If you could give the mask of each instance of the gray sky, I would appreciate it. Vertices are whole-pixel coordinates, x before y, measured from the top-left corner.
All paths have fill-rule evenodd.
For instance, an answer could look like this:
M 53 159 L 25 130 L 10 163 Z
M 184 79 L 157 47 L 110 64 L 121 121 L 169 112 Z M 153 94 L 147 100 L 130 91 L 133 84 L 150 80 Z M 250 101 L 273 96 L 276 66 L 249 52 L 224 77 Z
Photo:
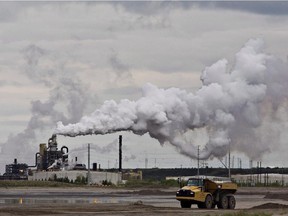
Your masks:
M 34 163 L 34 155 L 38 150 L 39 143 L 46 142 L 53 132 L 56 122 L 60 120 L 66 123 L 76 123 L 82 115 L 88 114 L 98 107 L 106 100 L 113 99 L 117 101 L 126 98 L 132 100 L 141 97 L 141 88 L 148 82 L 162 88 L 176 87 L 192 92 L 201 87 L 200 75 L 204 68 L 225 57 L 233 63 L 235 55 L 250 38 L 263 38 L 265 45 L 265 52 L 270 53 L 286 61 L 288 52 L 288 12 L 288 2 L 207 2 L 203 3 L 191 2 L 130 2 L 0 2 L 0 98 L 0 119 L 1 129 L 0 134 L 1 152 L 0 169 L 17 157 L 19 162 Z M 177 153 L 176 149 L 168 144 L 162 147 L 158 142 L 147 135 L 139 136 L 124 132 L 124 140 L 126 161 L 124 167 L 144 167 L 146 156 L 149 160 L 149 167 L 155 166 L 165 167 L 196 166 L 197 162 Z M 69 138 L 59 137 L 59 145 L 66 145 L 72 149 L 78 147 L 87 142 L 91 142 L 101 146 L 107 145 L 117 138 L 118 133 L 102 136 Z M 283 161 L 287 147 L 285 143 L 277 145 L 270 153 L 264 153 L 262 160 L 263 166 L 288 166 Z M 113 167 L 117 158 L 117 151 L 104 155 L 95 153 L 95 161 Z M 248 166 L 248 159 L 241 153 L 233 152 L 236 166 L 238 156 L 243 159 L 242 166 Z M 192 139 L 201 145 L 206 141 L 200 131 Z M 210 165 L 221 166 L 218 160 L 207 161 Z

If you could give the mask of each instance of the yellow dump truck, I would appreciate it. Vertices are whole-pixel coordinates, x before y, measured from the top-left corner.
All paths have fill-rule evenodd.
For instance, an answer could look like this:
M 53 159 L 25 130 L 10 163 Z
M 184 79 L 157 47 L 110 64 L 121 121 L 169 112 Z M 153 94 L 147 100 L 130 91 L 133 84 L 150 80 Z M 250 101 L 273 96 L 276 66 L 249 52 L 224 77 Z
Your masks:
M 237 190 L 237 184 L 233 183 L 229 179 L 219 178 L 213 177 L 215 178 L 203 177 L 204 178 L 198 177 L 193 178 L 188 178 L 187 185 L 178 190 L 176 194 L 176 199 L 179 201 L 182 208 L 191 208 L 191 204 L 197 204 L 198 208 L 203 208 L 210 209 L 216 206 L 220 209 L 234 209 L 236 205 L 236 201 L 234 195 Z

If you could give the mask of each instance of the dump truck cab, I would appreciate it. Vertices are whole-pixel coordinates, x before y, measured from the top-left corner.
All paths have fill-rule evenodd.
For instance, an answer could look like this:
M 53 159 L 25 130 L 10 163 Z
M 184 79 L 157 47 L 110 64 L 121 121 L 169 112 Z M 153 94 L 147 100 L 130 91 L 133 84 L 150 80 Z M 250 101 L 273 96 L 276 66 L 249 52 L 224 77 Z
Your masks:
M 237 185 L 230 180 L 226 178 L 212 177 L 192 177 L 194 178 L 189 178 L 186 185 L 176 192 L 176 199 L 179 201 L 182 208 L 190 208 L 192 204 L 197 204 L 198 208 L 206 208 L 208 209 L 217 207 L 221 209 L 235 209 L 236 201 L 234 195 L 237 190 Z

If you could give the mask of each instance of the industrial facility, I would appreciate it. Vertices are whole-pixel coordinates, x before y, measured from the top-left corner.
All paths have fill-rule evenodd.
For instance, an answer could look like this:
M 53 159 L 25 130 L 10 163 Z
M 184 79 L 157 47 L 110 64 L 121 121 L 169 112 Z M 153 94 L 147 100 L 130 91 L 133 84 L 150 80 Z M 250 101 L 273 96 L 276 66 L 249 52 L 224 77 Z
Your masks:
M 36 166 L 38 171 L 49 170 L 62 170 L 68 167 L 68 147 L 64 146 L 62 146 L 60 150 L 58 150 L 57 137 L 56 135 L 52 135 L 52 136 L 48 141 L 48 146 L 44 143 L 40 144 L 39 147 L 39 152 L 36 153 Z
M 17 163 L 17 159 L 14 159 L 14 163 L 6 165 L 6 171 L 3 176 L 0 176 L 0 180 L 39 180 L 44 181 L 61 179 L 65 179 L 70 182 L 74 182 L 78 179 L 85 179 L 86 184 L 95 184 L 100 185 L 108 182 L 116 185 L 122 181 L 122 135 L 119 136 L 119 170 L 116 172 L 110 172 L 106 170 L 104 171 L 97 167 L 97 163 L 92 163 L 93 165 L 90 170 L 90 146 L 88 143 L 88 167 L 84 164 L 77 163 L 77 156 L 75 159 L 75 163 L 69 165 L 68 151 L 69 151 L 67 146 L 62 146 L 59 150 L 57 141 L 57 137 L 54 133 L 51 138 L 48 139 L 48 143 L 43 143 L 39 144 L 39 151 L 35 155 L 35 165 L 29 166 L 24 163 Z
M 176 179 L 181 176 L 182 180 L 195 175 L 200 171 L 201 175 L 227 176 L 227 168 L 209 168 L 208 166 L 199 168 L 180 168 L 160 169 L 156 168 L 148 169 L 147 167 L 142 169 L 122 169 L 122 135 L 119 135 L 119 163 L 117 169 L 101 169 L 100 165 L 90 159 L 90 144 L 88 144 L 88 167 L 84 164 L 82 164 L 77 161 L 77 157 L 73 158 L 73 163 L 69 162 L 69 150 L 67 146 L 63 146 L 58 149 L 57 136 L 52 134 L 52 137 L 48 139 L 48 142 L 39 144 L 39 150 L 35 155 L 35 164 L 30 166 L 25 163 L 18 163 L 17 159 L 14 159 L 14 163 L 6 165 L 5 173 L 0 178 L 0 180 L 17 180 L 52 181 L 63 179 L 67 182 L 76 182 L 80 179 L 87 184 L 91 184 L 100 185 L 109 183 L 116 185 L 130 180 L 155 179 L 153 180 Z M 231 169 L 231 176 L 234 181 L 241 185 L 251 186 L 262 185 L 275 185 L 284 186 L 288 185 L 288 168 L 267 168 L 261 167 L 261 162 L 257 163 L 257 167 L 252 167 L 252 161 L 250 169 L 244 169 L 241 167 Z
M 15 160 L 14 158 L 14 163 L 6 165 L 5 170 L 5 174 L 4 172 L 3 176 L 0 176 L 0 180 L 27 180 L 28 178 L 28 165 L 25 163 L 18 163 L 16 158 Z

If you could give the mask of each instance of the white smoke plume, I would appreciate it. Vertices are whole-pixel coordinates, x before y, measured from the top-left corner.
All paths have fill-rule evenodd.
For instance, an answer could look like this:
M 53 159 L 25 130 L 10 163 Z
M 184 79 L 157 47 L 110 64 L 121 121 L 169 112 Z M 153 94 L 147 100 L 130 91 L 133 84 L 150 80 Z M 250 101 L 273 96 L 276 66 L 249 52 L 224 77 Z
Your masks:
M 103 156 L 107 159 L 111 158 L 111 155 L 113 158 L 113 153 L 118 152 L 119 148 L 119 139 L 114 139 L 112 142 L 99 144 L 91 143 L 90 144 L 90 148 L 91 156 L 92 154 L 94 159 L 98 162 L 103 161 Z M 87 161 L 88 149 L 88 143 L 85 143 L 80 146 L 76 148 L 69 150 L 69 154 L 72 159 L 71 165 L 76 163 L 72 160 L 75 156 L 80 161 Z M 129 155 L 124 156 L 123 160 L 124 162 L 128 162 L 136 159 L 136 155 L 131 154 Z M 122 145 L 122 150 L 126 152 L 130 150 L 129 149 L 125 144 L 123 147 Z M 118 157 L 116 155 L 115 159 Z M 100 156 L 100 159 L 97 157 Z M 125 140 L 125 138 L 122 139 Z
M 258 159 L 266 152 L 271 150 L 272 145 L 276 145 L 280 134 L 285 132 L 284 127 L 283 108 L 287 107 L 288 87 L 288 69 L 287 64 L 273 56 L 264 53 L 264 43 L 262 39 L 251 39 L 245 45 L 235 56 L 235 62 L 229 65 L 227 59 L 221 59 L 209 67 L 205 68 L 201 76 L 203 86 L 193 94 L 177 88 L 161 89 L 151 84 L 146 84 L 143 88 L 143 97 L 136 101 L 132 101 L 125 99 L 117 103 L 113 100 L 107 101 L 90 115 L 82 117 L 78 123 L 65 125 L 59 121 L 55 133 L 71 137 L 75 136 L 93 134 L 105 134 L 120 131 L 131 131 L 136 134 L 142 135 L 146 133 L 158 140 L 160 144 L 167 142 L 175 146 L 179 152 L 192 158 L 197 158 L 197 143 L 185 142 L 184 136 L 187 132 L 201 128 L 205 128 L 208 135 L 208 141 L 200 156 L 202 160 L 211 157 L 223 157 L 227 152 L 230 146 L 232 150 L 244 152 L 250 159 Z
M 131 154 L 130 156 L 125 156 L 124 159 L 125 162 L 129 162 L 131 160 L 135 160 L 137 158 L 136 155 Z
M 1 149 L 0 155 L 2 159 L 4 158 L 6 162 L 14 157 L 34 164 L 34 159 L 33 155 L 37 150 L 33 149 L 32 144 L 38 143 L 39 141 L 36 142 L 37 133 L 40 133 L 44 130 L 51 129 L 59 119 L 64 122 L 75 122 L 79 121 L 88 105 L 88 103 L 95 99 L 90 95 L 86 94 L 87 88 L 78 78 L 69 71 L 65 71 L 65 62 L 57 61 L 53 59 L 53 55 L 46 50 L 33 44 L 26 47 L 22 52 L 23 56 L 26 61 L 24 71 L 28 78 L 38 84 L 43 84 L 48 87 L 50 90 L 49 98 L 43 101 L 37 100 L 31 101 L 31 117 L 27 124 L 26 128 L 22 132 L 12 135 L 10 135 L 5 143 L 0 143 Z M 19 144 L 25 147 L 19 148 Z M 64 107 L 63 109 L 59 109 L 59 107 Z M 46 63 L 50 61 L 50 65 Z
M 90 150 L 94 151 L 98 153 L 105 154 L 117 151 L 117 149 L 118 139 L 116 139 L 111 142 L 103 146 L 98 145 L 96 144 L 90 143 Z M 88 143 L 86 143 L 81 146 L 70 150 L 69 154 L 75 155 L 82 154 L 86 154 L 88 150 Z
M 118 52 L 117 52 L 114 50 L 112 50 L 112 53 L 108 60 L 109 60 L 109 63 L 112 68 L 114 72 L 115 77 L 113 81 L 116 83 L 119 82 L 128 81 L 126 80 L 131 81 L 132 79 L 132 75 L 129 70 L 130 70 L 128 65 L 125 64 L 120 60 Z

